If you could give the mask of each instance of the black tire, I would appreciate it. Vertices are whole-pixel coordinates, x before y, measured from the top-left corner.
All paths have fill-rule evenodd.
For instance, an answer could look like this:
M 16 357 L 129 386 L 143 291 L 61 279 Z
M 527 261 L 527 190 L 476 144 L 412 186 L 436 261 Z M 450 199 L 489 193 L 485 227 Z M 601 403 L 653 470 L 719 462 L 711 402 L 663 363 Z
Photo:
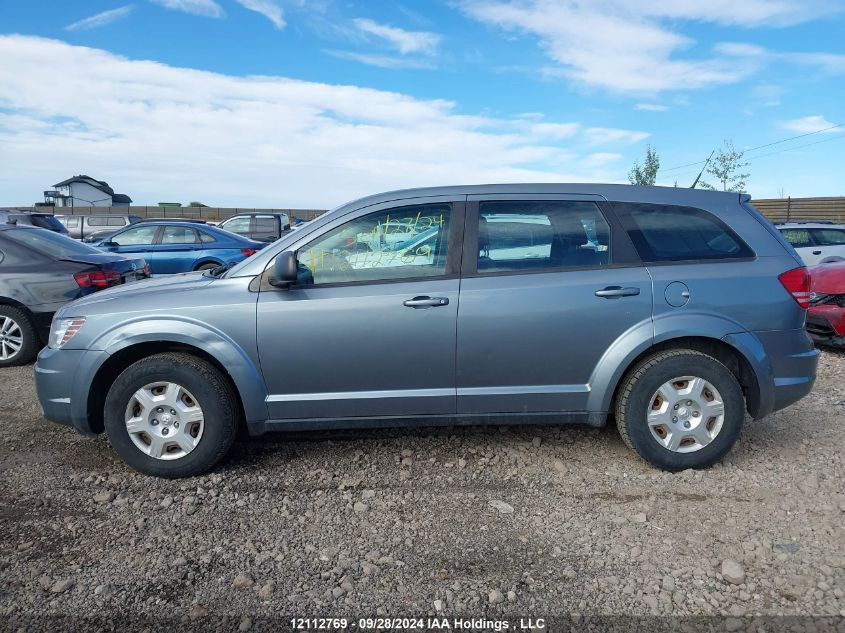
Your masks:
M 717 462 L 729 452 L 739 436 L 745 416 L 745 404 L 741 386 L 728 368 L 713 357 L 697 351 L 683 349 L 661 352 L 643 360 L 628 372 L 621 382 L 617 397 L 615 414 L 617 426 L 623 441 L 641 457 L 654 466 L 669 471 L 705 468 Z M 651 407 L 651 399 L 660 386 L 676 377 L 690 375 L 701 377 L 713 385 L 721 395 L 724 406 L 724 419 L 722 428 L 710 443 L 696 451 L 684 453 L 674 452 L 660 444 L 649 429 L 647 422 L 647 412 Z
M 42 344 L 35 330 L 34 324 L 28 314 L 22 310 L 16 307 L 5 305 L 0 305 L 0 317 L 5 317 L 14 321 L 17 325 L 21 335 L 22 340 L 20 349 L 8 358 L 4 359 L 0 359 L 0 367 L 6 367 L 26 365 L 33 360 L 42 346 Z
M 166 478 L 180 478 L 200 475 L 212 469 L 228 452 L 235 438 L 241 415 L 236 395 L 232 386 L 216 367 L 204 360 L 185 353 L 164 353 L 150 356 L 135 363 L 122 372 L 113 383 L 106 397 L 104 412 L 105 429 L 112 447 L 129 466 L 144 474 Z M 205 415 L 202 436 L 195 448 L 181 458 L 170 460 L 157 459 L 142 452 L 133 442 L 126 427 L 125 411 L 134 393 L 143 386 L 158 381 L 175 382 L 194 394 Z
M 205 263 L 198 266 L 193 270 L 195 271 L 200 271 L 211 270 L 221 265 L 216 263 L 210 262 L 212 263 Z

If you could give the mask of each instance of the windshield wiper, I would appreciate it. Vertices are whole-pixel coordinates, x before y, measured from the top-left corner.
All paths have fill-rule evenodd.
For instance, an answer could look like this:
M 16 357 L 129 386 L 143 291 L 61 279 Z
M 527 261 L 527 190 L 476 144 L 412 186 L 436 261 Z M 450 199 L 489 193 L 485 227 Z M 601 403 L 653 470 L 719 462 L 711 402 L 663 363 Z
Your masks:
M 208 271 L 210 275 L 214 277 L 218 277 L 222 275 L 236 264 L 236 262 L 230 262 L 218 266 Z

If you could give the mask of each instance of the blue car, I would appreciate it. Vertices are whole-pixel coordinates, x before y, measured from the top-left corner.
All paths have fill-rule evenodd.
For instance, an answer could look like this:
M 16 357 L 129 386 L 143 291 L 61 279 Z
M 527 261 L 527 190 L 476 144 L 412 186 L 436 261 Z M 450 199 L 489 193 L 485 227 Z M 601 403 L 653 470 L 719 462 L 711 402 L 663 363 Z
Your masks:
M 252 255 L 267 245 L 208 225 L 185 222 L 145 221 L 120 230 L 92 245 L 103 250 L 127 255 L 134 254 L 143 258 L 150 264 L 153 274 L 170 274 L 212 269 L 223 264 L 234 264 Z

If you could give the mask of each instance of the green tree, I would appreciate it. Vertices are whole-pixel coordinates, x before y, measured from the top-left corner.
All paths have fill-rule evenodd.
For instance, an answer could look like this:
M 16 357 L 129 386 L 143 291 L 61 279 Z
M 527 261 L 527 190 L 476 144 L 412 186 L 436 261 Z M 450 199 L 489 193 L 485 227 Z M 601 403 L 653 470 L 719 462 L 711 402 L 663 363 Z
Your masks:
M 732 191 L 740 193 L 746 193 L 747 180 L 751 174 L 741 171 L 751 163 L 743 160 L 744 152 L 736 150 L 732 141 L 725 140 L 722 148 L 718 150 L 714 160 L 708 166 L 705 172 L 713 176 L 718 186 L 702 181 L 698 183 L 702 188 L 712 190 Z
M 629 182 L 634 185 L 654 185 L 656 181 L 656 177 L 660 166 L 660 159 L 655 149 L 650 145 L 648 145 L 644 162 L 642 166 L 636 160 L 628 176 Z

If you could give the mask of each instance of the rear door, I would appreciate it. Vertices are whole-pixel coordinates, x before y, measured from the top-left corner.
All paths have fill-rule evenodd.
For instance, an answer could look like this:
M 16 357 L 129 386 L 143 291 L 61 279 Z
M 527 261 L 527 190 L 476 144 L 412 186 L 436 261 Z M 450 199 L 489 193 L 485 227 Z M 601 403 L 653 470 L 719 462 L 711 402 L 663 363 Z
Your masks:
M 249 234 L 246 236 L 251 239 L 268 243 L 274 241 L 279 238 L 280 234 L 279 220 L 278 216 L 268 214 L 263 215 L 256 215 L 252 217 L 252 222 Z
M 821 228 L 813 228 L 809 230 L 812 237 L 816 245 L 812 252 L 814 256 L 818 257 L 818 262 L 842 261 L 845 257 L 845 229 L 833 227 L 830 228 L 825 227 Z
M 165 226 L 157 243 L 152 246 L 151 265 L 157 274 L 171 274 L 191 271 L 201 245 L 196 229 L 186 223 L 186 226 Z
M 574 412 L 586 410 L 592 372 L 612 343 L 631 327 L 651 321 L 652 293 L 650 277 L 635 255 L 628 237 L 619 229 L 604 199 L 596 195 L 507 195 L 470 196 L 467 207 L 467 238 L 464 250 L 457 333 L 456 383 L 459 414 Z

